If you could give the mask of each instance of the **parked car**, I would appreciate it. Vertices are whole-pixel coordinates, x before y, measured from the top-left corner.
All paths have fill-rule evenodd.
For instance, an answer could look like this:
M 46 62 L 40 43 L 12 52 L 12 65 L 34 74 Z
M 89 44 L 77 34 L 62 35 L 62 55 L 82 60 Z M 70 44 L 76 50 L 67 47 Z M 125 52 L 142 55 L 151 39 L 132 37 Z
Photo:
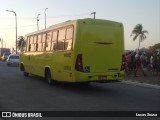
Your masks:
M 10 54 L 8 57 L 7 61 L 7 65 L 10 66 L 19 66 L 19 55 L 15 54 Z
M 6 61 L 7 60 L 9 55 L 11 54 L 9 53 L 4 53 L 2 57 L 2 61 Z

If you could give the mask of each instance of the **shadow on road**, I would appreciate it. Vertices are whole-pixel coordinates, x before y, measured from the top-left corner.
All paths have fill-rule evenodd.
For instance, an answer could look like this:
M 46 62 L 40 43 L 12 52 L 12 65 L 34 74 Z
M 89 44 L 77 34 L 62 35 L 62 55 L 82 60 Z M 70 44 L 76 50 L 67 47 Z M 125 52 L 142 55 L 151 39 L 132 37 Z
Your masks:
M 93 83 L 95 82 L 91 83 L 77 83 L 61 82 L 56 82 L 56 83 L 52 85 L 48 85 L 46 80 L 43 78 L 38 76 L 30 75 L 29 78 L 30 78 L 29 80 L 33 82 L 38 82 L 44 84 L 45 84 L 51 88 L 56 89 L 54 88 L 59 89 L 61 89 L 74 92 L 75 93 L 79 93 L 88 94 L 92 93 L 97 94 L 101 93 L 102 94 L 107 92 L 108 93 L 113 94 L 115 91 L 112 89 L 106 87 L 106 84 L 118 84 L 116 83 Z

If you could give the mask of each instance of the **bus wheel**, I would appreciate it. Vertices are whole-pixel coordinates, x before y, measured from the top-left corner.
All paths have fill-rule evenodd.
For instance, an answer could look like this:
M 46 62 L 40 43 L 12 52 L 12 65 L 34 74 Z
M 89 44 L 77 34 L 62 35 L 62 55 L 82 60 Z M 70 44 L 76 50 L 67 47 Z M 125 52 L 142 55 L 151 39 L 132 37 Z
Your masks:
M 26 77 L 28 77 L 29 73 L 25 72 L 25 69 L 23 64 L 20 65 L 20 70 L 23 71 L 23 75 Z
M 53 80 L 51 78 L 51 74 L 50 70 L 46 70 L 45 74 L 45 78 L 50 86 L 51 85 L 53 84 Z

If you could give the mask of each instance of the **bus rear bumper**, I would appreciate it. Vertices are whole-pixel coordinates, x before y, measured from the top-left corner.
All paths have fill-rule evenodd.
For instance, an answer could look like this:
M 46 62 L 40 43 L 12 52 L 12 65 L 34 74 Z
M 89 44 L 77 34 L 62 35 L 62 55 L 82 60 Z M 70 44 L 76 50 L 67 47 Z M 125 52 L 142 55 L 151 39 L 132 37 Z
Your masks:
M 90 73 L 76 72 L 75 75 L 75 82 L 116 82 L 122 80 L 124 76 L 124 72 L 122 71 L 119 71 L 117 72 L 100 73 Z

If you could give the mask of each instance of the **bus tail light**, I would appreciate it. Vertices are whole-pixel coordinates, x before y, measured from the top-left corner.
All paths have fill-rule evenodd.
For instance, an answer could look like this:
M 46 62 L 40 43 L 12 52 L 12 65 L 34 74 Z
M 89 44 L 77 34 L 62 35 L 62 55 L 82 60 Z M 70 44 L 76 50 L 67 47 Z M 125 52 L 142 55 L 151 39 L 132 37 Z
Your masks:
M 78 54 L 76 59 L 75 68 L 77 71 L 83 72 L 83 67 L 82 58 L 82 54 Z

